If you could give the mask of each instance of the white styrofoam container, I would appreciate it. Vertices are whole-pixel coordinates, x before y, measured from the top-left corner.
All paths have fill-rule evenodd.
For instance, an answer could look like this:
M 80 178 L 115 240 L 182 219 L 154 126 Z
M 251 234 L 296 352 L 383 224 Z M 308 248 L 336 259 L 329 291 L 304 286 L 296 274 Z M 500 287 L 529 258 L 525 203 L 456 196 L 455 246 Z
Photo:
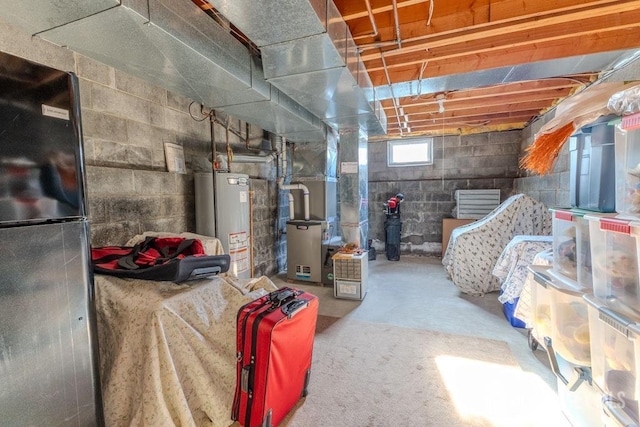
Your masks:
M 615 165 L 616 211 L 621 214 L 627 216 L 640 218 L 640 112 L 632 115 L 623 117 L 621 123 L 616 125 L 615 136 Z
M 587 294 L 583 297 L 587 304 L 589 320 L 589 327 L 591 339 L 591 364 L 592 380 L 596 387 L 600 389 L 606 400 L 615 401 L 622 410 L 622 414 L 632 418 L 637 425 L 638 415 L 638 402 L 640 395 L 640 383 L 638 377 L 640 357 L 640 325 L 637 318 L 623 306 L 614 303 L 614 309 L 606 302 L 592 295 Z
M 585 215 L 589 222 L 591 254 L 593 266 L 593 292 L 595 296 L 606 301 L 614 301 L 640 313 L 640 283 L 638 273 L 640 237 L 640 223 L 618 217 L 601 217 Z

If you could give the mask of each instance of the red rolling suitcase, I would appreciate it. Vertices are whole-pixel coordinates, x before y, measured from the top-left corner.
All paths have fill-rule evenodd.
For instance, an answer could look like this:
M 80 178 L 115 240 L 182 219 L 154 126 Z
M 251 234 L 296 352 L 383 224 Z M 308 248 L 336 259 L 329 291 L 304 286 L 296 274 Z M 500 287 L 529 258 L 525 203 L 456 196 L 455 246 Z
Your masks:
M 251 302 L 240 308 L 237 318 L 237 383 L 233 406 L 232 419 L 247 427 L 269 427 L 278 425 L 298 401 L 307 394 L 307 387 L 309 382 L 313 345 L 318 309 L 318 298 L 314 295 L 294 288 L 284 287 Z

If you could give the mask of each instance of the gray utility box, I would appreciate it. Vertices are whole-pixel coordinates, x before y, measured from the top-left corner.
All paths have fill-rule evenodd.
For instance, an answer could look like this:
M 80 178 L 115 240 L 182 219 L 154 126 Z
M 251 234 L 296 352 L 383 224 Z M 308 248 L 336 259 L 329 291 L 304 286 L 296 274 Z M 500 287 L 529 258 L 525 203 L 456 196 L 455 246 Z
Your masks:
M 365 296 L 367 291 L 368 267 L 368 252 L 360 254 L 345 254 L 339 253 L 333 256 L 334 280 L 334 297 L 347 299 L 362 300 Z
M 322 222 L 318 221 L 294 221 L 287 222 L 287 278 L 293 280 L 306 281 L 320 283 L 322 278 L 321 263 L 322 228 Z

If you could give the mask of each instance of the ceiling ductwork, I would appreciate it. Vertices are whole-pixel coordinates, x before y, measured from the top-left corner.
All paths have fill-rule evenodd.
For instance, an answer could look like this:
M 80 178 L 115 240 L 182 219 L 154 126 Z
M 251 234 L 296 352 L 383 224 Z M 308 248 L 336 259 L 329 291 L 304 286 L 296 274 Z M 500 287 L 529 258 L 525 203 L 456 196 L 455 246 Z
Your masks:
M 250 0 L 242 0 L 230 2 L 222 0 L 208 0 L 214 7 L 261 49 L 265 79 L 335 129 L 359 127 L 366 129 L 370 136 L 386 134 L 386 117 L 379 101 L 375 97 L 373 86 L 349 29 L 333 2 L 329 0 L 272 0 L 257 2 Z
M 50 42 L 61 45 L 171 91 L 259 126 L 266 130 L 298 142 L 324 141 L 326 133 L 324 124 L 306 109 L 265 80 L 260 61 L 251 55 L 245 46 L 188 0 L 125 0 L 119 1 L 93 0 L 47 3 L 37 9 L 37 13 L 23 2 L 4 2 L 0 17 Z

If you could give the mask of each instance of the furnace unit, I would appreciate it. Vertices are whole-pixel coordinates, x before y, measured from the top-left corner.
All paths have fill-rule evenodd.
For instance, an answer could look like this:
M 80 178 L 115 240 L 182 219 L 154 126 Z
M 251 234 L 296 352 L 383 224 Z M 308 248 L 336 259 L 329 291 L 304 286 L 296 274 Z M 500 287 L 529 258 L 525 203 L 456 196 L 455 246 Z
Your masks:
M 318 221 L 295 221 L 287 221 L 287 279 L 315 282 L 321 282 L 322 278 L 321 253 L 323 226 L 322 222 Z

